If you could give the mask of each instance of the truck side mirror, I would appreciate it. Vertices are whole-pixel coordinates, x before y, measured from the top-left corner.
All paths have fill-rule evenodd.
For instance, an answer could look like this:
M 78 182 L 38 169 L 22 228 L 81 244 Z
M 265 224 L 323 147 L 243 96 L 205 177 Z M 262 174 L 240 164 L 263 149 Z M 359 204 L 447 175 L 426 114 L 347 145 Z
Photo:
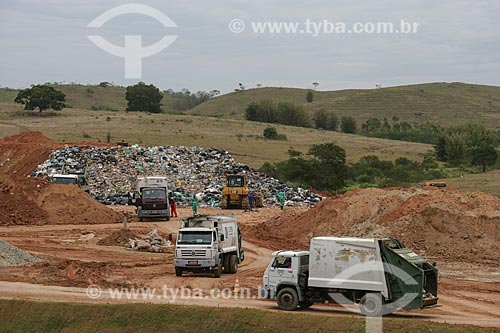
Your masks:
M 220 240 L 223 241 L 224 241 L 224 235 L 222 234 L 220 234 Z

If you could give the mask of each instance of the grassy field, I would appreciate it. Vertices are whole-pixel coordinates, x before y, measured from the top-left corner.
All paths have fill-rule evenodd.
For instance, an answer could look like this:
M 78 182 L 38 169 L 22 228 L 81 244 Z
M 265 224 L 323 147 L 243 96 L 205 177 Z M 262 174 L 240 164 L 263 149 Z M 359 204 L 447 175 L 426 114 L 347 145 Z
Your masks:
M 268 87 L 228 93 L 200 104 L 187 112 L 192 115 L 212 116 L 243 120 L 245 107 L 251 102 L 266 99 L 272 99 L 276 101 L 288 101 L 303 105 L 310 111 L 321 109 L 334 111 L 339 117 L 346 115 L 354 116 L 360 123 L 371 117 L 391 119 L 395 114 L 402 120 L 421 123 L 428 121 L 446 126 L 475 119 L 484 121 L 490 126 L 500 126 L 500 87 L 458 83 L 429 83 L 376 89 L 358 89 L 331 91 L 315 91 L 313 103 L 305 103 L 307 89 Z M 125 87 L 107 87 L 69 84 L 56 87 L 65 93 L 68 104 L 78 109 L 124 110 L 126 106 Z M 12 103 L 18 91 L 6 88 L 0 88 L 0 103 Z M 173 111 L 172 105 L 174 100 L 166 96 L 162 102 L 166 111 Z
M 365 319 L 358 317 L 334 317 L 296 313 L 272 312 L 260 310 L 233 308 L 208 308 L 204 307 L 148 304 L 111 305 L 107 304 L 49 303 L 11 300 L 0 300 L 0 321 L 3 332 L 143 332 L 273 332 L 363 332 L 365 328 Z M 494 330 L 469 326 L 442 324 L 418 320 L 384 319 L 384 332 L 493 332 Z
M 385 116 L 390 120 L 393 116 L 397 116 L 402 120 L 413 122 L 424 123 L 428 121 L 445 126 L 472 120 L 482 120 L 491 126 L 500 125 L 500 87 L 476 85 L 459 83 L 433 83 L 376 89 L 328 91 L 323 92 L 319 91 L 314 92 L 315 97 L 313 103 L 306 103 L 305 96 L 307 90 L 303 89 L 277 88 L 261 88 L 227 94 L 208 101 L 190 110 L 189 114 L 222 116 L 233 118 L 243 118 L 246 106 L 252 101 L 257 101 L 263 99 L 272 99 L 276 101 L 290 101 L 298 104 L 302 104 L 310 111 L 321 109 L 334 111 L 338 116 L 354 116 L 359 123 L 371 117 L 376 117 L 382 120 Z
M 370 138 L 354 135 L 310 129 L 284 126 L 277 126 L 278 132 L 287 135 L 288 141 L 277 141 L 263 140 L 261 136 L 267 124 L 239 120 L 183 115 L 155 114 L 81 110 L 77 109 L 66 109 L 54 116 L 37 116 L 36 112 L 31 116 L 20 116 L 20 105 L 0 104 L 0 137 L 30 130 L 40 131 L 56 142 L 100 141 L 105 142 L 109 130 L 113 142 L 124 140 L 132 144 L 151 145 L 175 145 L 213 147 L 229 150 L 237 160 L 258 168 L 265 162 L 273 162 L 287 159 L 289 149 L 306 153 L 311 144 L 334 142 L 346 149 L 349 161 L 355 161 L 362 156 L 372 154 L 389 160 L 402 156 L 419 160 L 423 154 L 432 149 L 430 145 Z

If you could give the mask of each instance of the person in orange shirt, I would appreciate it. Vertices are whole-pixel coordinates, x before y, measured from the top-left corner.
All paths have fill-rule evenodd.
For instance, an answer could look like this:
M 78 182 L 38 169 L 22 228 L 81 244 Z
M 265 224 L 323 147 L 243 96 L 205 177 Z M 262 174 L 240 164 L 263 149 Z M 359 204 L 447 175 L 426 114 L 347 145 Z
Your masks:
M 176 207 L 177 209 L 175 200 L 171 197 L 170 196 L 169 201 L 171 212 L 171 217 L 178 217 L 177 214 Z

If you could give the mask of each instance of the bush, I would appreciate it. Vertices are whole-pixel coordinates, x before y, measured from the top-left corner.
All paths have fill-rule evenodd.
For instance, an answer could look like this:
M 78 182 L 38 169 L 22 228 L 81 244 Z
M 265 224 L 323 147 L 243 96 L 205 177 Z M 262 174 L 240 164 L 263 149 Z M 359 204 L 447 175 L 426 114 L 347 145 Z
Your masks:
M 278 134 L 278 133 L 275 127 L 269 126 L 264 129 L 263 134 L 264 138 L 271 140 L 287 140 L 287 139 L 286 135 L 282 134 Z

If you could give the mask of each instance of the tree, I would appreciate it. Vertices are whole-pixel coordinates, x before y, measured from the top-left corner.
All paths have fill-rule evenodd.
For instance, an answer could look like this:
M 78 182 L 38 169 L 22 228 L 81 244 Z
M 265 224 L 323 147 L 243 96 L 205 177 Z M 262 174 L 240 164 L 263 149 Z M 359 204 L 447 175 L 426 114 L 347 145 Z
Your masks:
M 256 121 L 258 120 L 257 115 L 259 105 L 255 102 L 251 102 L 247 107 L 245 111 L 245 116 L 247 120 L 252 121 Z
M 350 116 L 343 116 L 341 119 L 341 128 L 342 132 L 347 133 L 355 133 L 356 131 L 356 122 L 354 118 Z
M 154 113 L 161 113 L 161 101 L 163 97 L 162 92 L 158 88 L 151 84 L 147 85 L 143 82 L 139 82 L 138 84 L 131 86 L 127 87 L 126 92 L 127 107 L 127 111 L 144 111 Z
M 371 118 L 366 121 L 366 122 L 362 124 L 362 131 L 366 133 L 375 132 L 379 131 L 382 125 L 382 124 L 378 118 Z
M 446 161 L 447 156 L 446 153 L 446 138 L 444 135 L 440 135 L 438 139 L 434 148 L 437 160 L 440 161 Z
M 284 125 L 304 127 L 309 127 L 310 122 L 305 111 L 303 107 L 294 104 L 290 102 L 280 102 L 277 106 L 277 111 L 278 115 L 277 122 Z
M 482 146 L 471 149 L 471 164 L 475 165 L 479 165 L 483 167 L 483 172 L 486 172 L 486 166 L 495 164 L 498 158 L 498 154 L 495 148 L 491 145 L 487 146 Z
M 319 83 L 317 82 L 313 82 L 312 85 L 314 86 L 314 90 L 316 90 L 319 85 Z
M 30 88 L 25 89 L 20 91 L 15 99 L 16 103 L 24 104 L 24 110 L 33 110 L 38 109 L 40 113 L 44 110 L 51 108 L 56 111 L 62 110 L 65 106 L 64 102 L 65 100 L 65 95 L 63 92 L 59 91 L 48 85 L 35 85 Z
M 314 127 L 317 129 L 321 129 L 328 130 L 329 125 L 328 122 L 329 118 L 327 112 L 323 109 L 316 109 L 314 113 L 313 119 L 314 123 Z
M 312 145 L 308 153 L 317 159 L 311 162 L 309 177 L 311 185 L 318 190 L 324 190 L 324 189 L 336 191 L 344 186 L 347 173 L 346 157 L 345 150 L 341 147 L 333 143 L 325 143 L 325 144 Z
M 446 143 L 445 147 L 446 151 L 446 161 L 452 165 L 459 165 L 464 163 L 466 148 L 466 140 L 464 135 L 460 133 L 451 133 L 446 136 Z
M 308 90 L 306 94 L 306 101 L 309 103 L 313 102 L 314 96 L 313 92 L 312 90 Z

